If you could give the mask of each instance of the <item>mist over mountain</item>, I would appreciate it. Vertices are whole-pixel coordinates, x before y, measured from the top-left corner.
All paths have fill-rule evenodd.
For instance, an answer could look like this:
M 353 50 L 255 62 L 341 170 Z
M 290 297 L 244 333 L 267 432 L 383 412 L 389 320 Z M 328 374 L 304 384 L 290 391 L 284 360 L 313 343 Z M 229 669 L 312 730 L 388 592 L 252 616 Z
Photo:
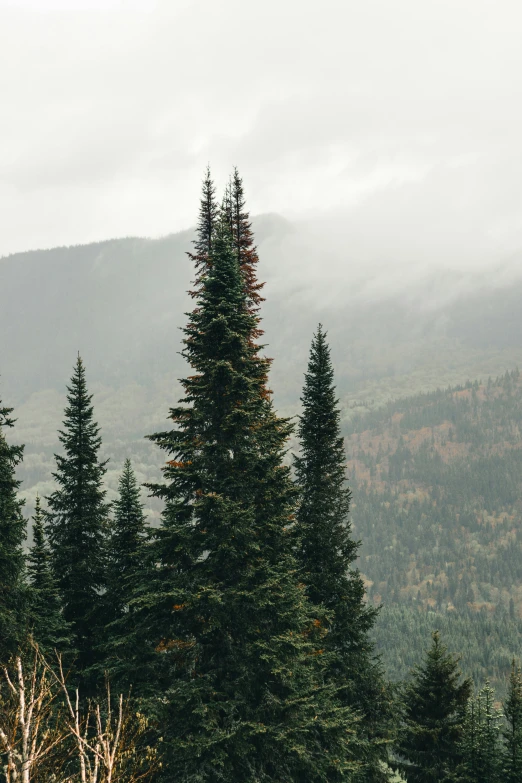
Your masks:
M 289 369 L 304 362 L 311 332 L 320 319 L 329 332 L 338 371 L 340 394 L 347 395 L 378 379 L 398 377 L 419 371 L 424 365 L 427 349 L 447 358 L 446 373 L 460 372 L 454 357 L 464 348 L 478 372 L 497 372 L 514 364 L 522 347 L 522 317 L 518 305 L 522 288 L 522 264 L 517 256 L 479 270 L 452 270 L 423 264 L 401 263 L 361 257 L 357 244 L 351 248 L 349 229 L 344 238 L 329 235 L 323 222 L 294 224 L 275 214 L 258 217 L 254 223 L 261 258 L 260 275 L 266 281 L 263 317 L 268 355 L 274 357 L 274 392 L 284 403 L 292 401 L 300 385 L 300 376 Z M 184 326 L 193 271 L 188 255 L 194 233 L 187 231 L 158 239 L 126 238 L 84 245 L 26 252 L 1 258 L 0 329 L 5 338 L 0 365 L 4 394 L 19 405 L 37 391 L 62 388 L 77 351 L 85 357 L 92 380 L 109 386 L 132 382 L 153 387 L 167 361 L 176 372 L 183 372 L 180 327 Z
M 133 453 L 141 481 L 157 475 L 161 460 L 143 436 L 164 426 L 169 407 L 179 396 L 178 378 L 187 370 L 180 350 L 194 268 L 186 253 L 192 248 L 193 231 L 185 231 L 158 239 L 126 238 L 85 245 L 33 251 L 8 256 L 0 260 L 0 332 L 3 336 L 0 370 L 1 398 L 16 407 L 18 437 L 26 444 L 26 456 L 21 474 L 29 512 L 37 490 L 43 495 L 51 486 L 52 455 L 57 448 L 56 432 L 62 419 L 66 384 L 78 351 L 85 361 L 104 440 L 104 451 L 111 459 L 108 482 L 113 490 L 124 457 Z M 516 257 L 475 269 L 445 270 L 428 264 L 390 263 L 379 257 L 365 258 L 349 229 L 323 218 L 294 224 L 275 214 L 259 216 L 253 223 L 260 254 L 260 278 L 266 281 L 262 311 L 267 355 L 274 358 L 271 381 L 277 406 L 288 415 L 296 414 L 311 333 L 320 320 L 328 331 L 336 370 L 336 379 L 345 417 L 377 407 L 389 400 L 480 377 L 495 376 L 522 364 L 522 279 Z

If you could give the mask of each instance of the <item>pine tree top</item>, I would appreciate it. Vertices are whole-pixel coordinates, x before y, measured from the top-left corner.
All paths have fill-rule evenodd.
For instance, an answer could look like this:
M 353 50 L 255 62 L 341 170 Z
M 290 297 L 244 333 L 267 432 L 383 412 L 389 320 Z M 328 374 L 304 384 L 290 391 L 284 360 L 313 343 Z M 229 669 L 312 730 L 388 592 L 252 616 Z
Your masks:
M 196 268 L 195 290 L 191 292 L 191 296 L 197 296 L 200 287 L 209 267 L 215 229 L 219 214 L 219 210 L 216 198 L 216 189 L 211 175 L 210 166 L 207 166 L 203 180 L 199 214 L 194 245 L 195 253 L 188 253 Z
M 118 483 L 119 496 L 113 504 L 114 510 L 114 519 L 111 525 L 110 547 L 111 553 L 110 558 L 116 570 L 115 577 L 120 580 L 125 572 L 132 567 L 133 559 L 136 555 L 145 534 L 145 517 L 141 501 L 140 490 L 132 465 L 131 460 L 127 458 L 124 463 L 123 470 Z
M 259 261 L 257 249 L 255 245 L 249 213 L 246 209 L 246 201 L 244 191 L 243 181 L 239 174 L 237 167 L 235 167 L 232 175 L 229 194 L 230 202 L 230 221 L 232 232 L 232 240 L 239 263 L 244 281 L 248 304 L 252 312 L 257 312 L 261 304 L 264 300 L 260 293 L 264 287 L 264 283 L 260 283 L 257 278 L 257 265 Z
M 465 705 L 471 693 L 472 686 L 470 678 L 463 679 L 459 663 L 461 658 L 448 652 L 447 646 L 441 642 L 439 631 L 435 631 L 432 635 L 432 645 L 426 654 L 425 661 L 414 669 L 411 683 L 407 686 L 407 712 L 415 722 L 420 722 L 424 719 L 431 720 L 451 720 L 456 717 L 456 712 L 460 712 Z
M 51 558 L 45 536 L 44 523 L 44 519 L 41 507 L 41 501 L 38 494 L 35 503 L 35 511 L 33 517 L 33 545 L 27 558 L 27 569 L 31 585 L 35 589 L 40 590 L 49 588 L 53 582 L 51 567 Z
M 294 460 L 297 482 L 301 490 L 301 501 L 297 519 L 298 529 L 307 575 L 305 579 L 309 585 L 311 598 L 314 602 L 328 606 L 332 600 L 328 596 L 339 596 L 339 591 L 334 585 L 348 582 L 348 569 L 357 557 L 358 543 L 353 540 L 348 519 L 351 494 L 346 482 L 344 442 L 340 429 L 340 411 L 334 383 L 334 373 L 325 332 L 320 323 L 312 341 L 301 401 L 303 406 L 298 425 L 301 452 Z
M 67 401 L 62 429 L 58 432 L 64 453 L 55 457 L 57 469 L 53 474 L 58 487 L 47 499 L 46 528 L 52 559 L 53 572 L 63 605 L 64 619 L 70 624 L 78 653 L 79 669 L 89 666 L 95 658 L 93 653 L 96 631 L 103 601 L 102 595 L 106 585 L 106 550 L 105 543 L 110 505 L 106 501 L 106 491 L 103 484 L 107 461 L 99 460 L 101 441 L 99 428 L 94 418 L 92 397 L 87 388 L 84 363 L 78 355 L 70 383 L 67 388 Z
M 63 429 L 59 430 L 59 439 L 65 450 L 67 456 L 55 455 L 58 468 L 64 468 L 69 458 L 74 455 L 77 459 L 69 466 L 80 469 L 96 462 L 96 456 L 101 444 L 100 430 L 93 418 L 92 394 L 88 392 L 86 380 L 85 367 L 80 355 L 78 355 L 70 383 L 67 387 L 67 404 L 64 411 Z M 59 474 L 53 474 L 54 478 L 61 484 L 61 478 Z M 103 474 L 106 462 L 98 464 Z

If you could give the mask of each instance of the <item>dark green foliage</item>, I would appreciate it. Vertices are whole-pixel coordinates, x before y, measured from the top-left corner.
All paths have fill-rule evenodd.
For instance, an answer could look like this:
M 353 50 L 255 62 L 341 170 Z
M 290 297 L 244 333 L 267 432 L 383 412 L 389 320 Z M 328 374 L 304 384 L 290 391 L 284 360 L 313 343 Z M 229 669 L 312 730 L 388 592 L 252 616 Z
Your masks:
M 355 740 L 353 717 L 335 701 L 335 689 L 323 683 L 322 622 L 313 614 L 298 583 L 290 533 L 295 495 L 288 468 L 281 465 L 285 443 L 291 428 L 288 421 L 276 418 L 266 388 L 267 360 L 260 357 L 252 336 L 258 320 L 249 308 L 243 280 L 226 221 L 222 220 L 214 240 L 209 271 L 185 334 L 185 354 L 195 373 L 184 380 L 184 404 L 170 411 L 177 429 L 151 436 L 170 456 L 164 471 L 166 484 L 152 488 L 166 502 L 160 530 L 153 532 L 153 555 L 148 592 L 135 599 L 141 633 L 157 651 L 150 679 L 162 699 L 155 704 L 167 752 L 167 779 L 174 774 L 181 781 L 310 781 L 346 779 Z
M 101 619 L 102 593 L 105 587 L 105 539 L 109 506 L 105 501 L 105 491 L 102 485 L 106 462 L 99 462 L 98 454 L 101 444 L 98 427 L 93 418 L 92 396 L 88 393 L 83 362 L 78 358 L 68 391 L 63 428 L 58 434 L 65 453 L 55 456 L 57 469 L 53 475 L 59 488 L 47 498 L 48 510 L 45 514 L 53 568 L 63 607 L 64 618 L 71 627 L 74 648 L 78 651 L 78 666 L 81 672 L 94 663 L 98 626 Z
M 494 707 L 494 693 L 487 682 L 476 696 L 469 699 L 466 711 L 461 749 L 463 759 L 460 767 L 458 780 L 464 783 L 503 783 L 507 779 L 503 776 L 502 769 L 503 755 L 501 745 L 501 713 Z
M 33 544 L 27 559 L 27 569 L 30 586 L 29 596 L 30 600 L 30 627 L 34 639 L 44 654 L 49 654 L 56 650 L 60 651 L 71 647 L 70 631 L 63 617 L 58 590 L 52 568 L 51 556 L 45 536 L 43 516 L 39 497 L 37 495 L 33 523 Z
M 376 771 L 382 750 L 379 743 L 386 737 L 391 719 L 391 708 L 379 660 L 375 658 L 369 634 L 375 622 L 377 611 L 366 606 L 363 579 L 354 567 L 359 545 L 353 539 L 349 521 L 350 491 L 346 484 L 344 443 L 340 430 L 340 412 L 334 384 L 334 373 L 325 334 L 320 325 L 313 339 L 302 398 L 303 412 L 299 419 L 300 455 L 294 459 L 296 478 L 301 491 L 301 497 L 297 518 L 298 558 L 302 579 L 311 603 L 325 607 L 329 614 L 328 631 L 324 641 L 325 648 L 332 653 L 330 676 L 343 690 L 343 701 L 359 710 L 363 716 L 362 727 L 371 741 L 373 753 L 367 754 L 367 775 L 380 777 Z
M 519 783 L 522 779 L 522 673 L 520 668 L 513 660 L 510 676 L 508 695 L 504 703 L 504 715 L 507 724 L 503 732 L 505 743 L 505 750 L 503 770 L 505 783 Z
M 432 636 L 432 644 L 423 663 L 414 670 L 411 680 L 405 688 L 404 701 L 403 727 L 397 748 L 402 761 L 400 765 L 409 783 L 445 783 L 454 780 L 461 755 L 461 747 L 467 703 L 471 692 L 471 682 L 467 679 L 462 681 L 458 661 L 440 641 L 439 635 L 436 631 Z
M 123 471 L 119 481 L 119 496 L 114 505 L 114 520 L 112 521 L 108 545 L 107 572 L 107 590 L 106 597 L 109 615 L 115 619 L 122 616 L 129 608 L 129 604 L 135 589 L 136 582 L 141 571 L 146 522 L 140 497 L 140 490 L 129 458 L 124 463 Z
M 26 527 L 22 512 L 23 501 L 18 499 L 17 492 L 20 484 L 15 475 L 16 468 L 23 458 L 23 446 L 8 445 L 2 428 L 12 428 L 15 421 L 11 418 L 12 408 L 2 407 L 0 401 L 0 663 L 5 663 L 23 637 L 23 622 L 26 598 L 26 592 L 24 582 L 24 564 L 23 543 L 26 533 Z

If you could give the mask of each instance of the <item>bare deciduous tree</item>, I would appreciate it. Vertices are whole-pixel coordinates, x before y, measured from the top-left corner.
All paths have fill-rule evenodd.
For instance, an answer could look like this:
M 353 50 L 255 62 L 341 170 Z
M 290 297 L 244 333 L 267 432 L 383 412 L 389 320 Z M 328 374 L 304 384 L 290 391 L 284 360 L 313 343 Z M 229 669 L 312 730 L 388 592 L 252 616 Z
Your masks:
M 149 779 L 158 768 L 159 764 L 156 751 L 142 741 L 147 731 L 148 726 L 144 717 L 138 713 L 131 712 L 129 701 L 119 694 L 115 710 L 111 694 L 110 682 L 106 683 L 106 695 L 103 703 L 91 702 L 83 715 L 80 706 L 79 691 L 75 690 L 74 699 L 71 698 L 60 659 L 56 678 L 64 695 L 68 713 L 67 730 L 74 739 L 80 771 L 80 783 L 136 783 Z
M 14 658 L 10 665 L 3 668 L 0 689 L 0 743 L 6 759 L 5 772 L 7 783 L 31 783 L 42 766 L 50 761 L 50 757 L 56 755 L 66 740 L 67 731 L 59 718 L 59 708 L 57 704 L 57 693 L 49 667 L 37 647 L 34 644 L 23 662 L 21 655 Z
M 146 783 L 160 766 L 156 750 L 145 743 L 148 726 L 144 716 L 132 710 L 130 701 L 120 694 L 114 701 L 108 681 L 105 697 L 101 702 L 91 702 L 82 710 L 79 691 L 75 690 L 72 696 L 59 655 L 55 667 L 51 666 L 41 654 L 36 644 L 32 644 L 26 656 L 17 656 L 3 669 L 0 684 L 0 750 L 7 761 L 4 770 L 7 783 L 109 783 Z

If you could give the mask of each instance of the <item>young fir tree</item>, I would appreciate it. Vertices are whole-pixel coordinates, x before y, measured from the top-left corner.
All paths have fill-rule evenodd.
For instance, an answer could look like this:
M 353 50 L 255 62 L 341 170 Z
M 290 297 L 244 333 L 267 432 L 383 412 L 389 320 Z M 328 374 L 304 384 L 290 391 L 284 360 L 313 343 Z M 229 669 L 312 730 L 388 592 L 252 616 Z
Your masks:
M 112 522 L 108 545 L 107 572 L 107 591 L 106 596 L 109 614 L 115 620 L 128 611 L 136 582 L 141 573 L 143 544 L 145 539 L 146 523 L 140 496 L 140 492 L 130 459 L 126 459 L 119 481 L 119 496 L 114 505 L 114 518 Z
M 505 744 L 504 761 L 504 777 L 505 783 L 517 783 L 522 780 L 522 673 L 520 668 L 513 660 L 511 669 L 508 695 L 504 705 L 504 714 L 507 725 L 503 732 Z
M 178 428 L 150 437 L 170 455 L 164 473 L 166 484 L 152 487 L 154 494 L 166 501 L 160 529 L 153 531 L 152 566 L 148 575 L 148 593 L 141 589 L 135 598 L 137 638 L 146 638 L 155 655 L 148 678 L 161 698 L 155 700 L 166 751 L 166 779 L 185 781 L 319 781 L 349 779 L 356 739 L 352 713 L 337 703 L 334 686 L 324 684 L 323 628 L 320 614 L 313 614 L 298 581 L 288 526 L 292 524 L 295 494 L 288 469 L 281 462 L 291 425 L 275 416 L 266 386 L 269 361 L 261 357 L 252 336 L 258 319 L 249 309 L 244 283 L 226 220 L 222 218 L 212 245 L 211 263 L 196 308 L 185 331 L 184 352 L 194 371 L 183 383 L 185 394 L 181 406 L 171 409 L 170 417 Z
M 506 779 L 502 771 L 503 754 L 501 744 L 501 712 L 494 707 L 494 693 L 487 681 L 476 697 L 471 697 L 468 701 L 465 717 L 461 746 L 462 762 L 460 766 L 458 780 L 462 783 L 503 783 Z
M 70 648 L 70 631 L 63 617 L 58 590 L 52 569 L 51 556 L 45 535 L 40 499 L 37 495 L 33 520 L 33 544 L 27 559 L 27 566 L 30 588 L 29 594 L 30 606 L 30 626 L 34 638 L 44 653 L 51 653 L 55 650 L 62 650 Z
M 77 663 L 79 671 L 84 671 L 95 662 L 95 651 L 103 603 L 102 593 L 105 587 L 105 540 L 109 507 L 105 500 L 103 485 L 106 462 L 101 462 L 98 455 L 101 444 L 99 429 L 93 417 L 92 395 L 88 394 L 83 361 L 78 357 L 68 391 L 63 428 L 58 435 L 64 450 L 64 455 L 55 455 L 57 470 L 53 475 L 59 488 L 47 498 L 48 509 L 45 513 L 53 570 L 62 602 L 64 619 L 71 627 L 73 646 L 78 654 Z
M 441 643 L 438 632 L 434 632 L 431 649 L 427 653 L 424 663 L 413 672 L 412 680 L 405 689 L 404 700 L 403 730 L 397 748 L 400 755 L 404 760 L 400 765 L 409 783 L 448 783 L 453 780 L 461 758 L 461 748 L 467 703 L 471 692 L 471 682 L 468 678 L 462 682 L 458 659 L 448 653 L 447 648 Z
M 8 445 L 2 428 L 12 428 L 15 421 L 11 418 L 12 408 L 3 407 L 0 401 L 0 664 L 6 663 L 8 659 L 22 639 L 23 635 L 26 605 L 26 590 L 24 580 L 24 564 L 23 544 L 26 534 L 26 527 L 22 512 L 23 501 L 18 499 L 17 494 L 20 483 L 15 476 L 15 471 L 23 457 L 23 446 Z
M 303 582 L 312 603 L 323 606 L 329 613 L 328 633 L 324 641 L 325 648 L 333 653 L 330 670 L 331 679 L 342 685 L 345 703 L 357 708 L 362 716 L 362 727 L 371 743 L 373 753 L 367 753 L 362 776 L 364 780 L 382 780 L 382 760 L 386 753 L 386 740 L 391 726 L 391 704 L 379 661 L 374 654 L 374 647 L 369 635 L 375 621 L 376 611 L 364 603 L 365 590 L 361 576 L 354 566 L 359 544 L 353 540 L 349 521 L 350 491 L 346 485 L 344 445 L 340 430 L 340 412 L 334 384 L 334 374 L 325 333 L 320 324 L 313 339 L 302 398 L 303 409 L 298 428 L 301 446 L 300 456 L 294 458 L 297 483 L 301 491 L 301 499 L 297 517 L 298 558 Z

